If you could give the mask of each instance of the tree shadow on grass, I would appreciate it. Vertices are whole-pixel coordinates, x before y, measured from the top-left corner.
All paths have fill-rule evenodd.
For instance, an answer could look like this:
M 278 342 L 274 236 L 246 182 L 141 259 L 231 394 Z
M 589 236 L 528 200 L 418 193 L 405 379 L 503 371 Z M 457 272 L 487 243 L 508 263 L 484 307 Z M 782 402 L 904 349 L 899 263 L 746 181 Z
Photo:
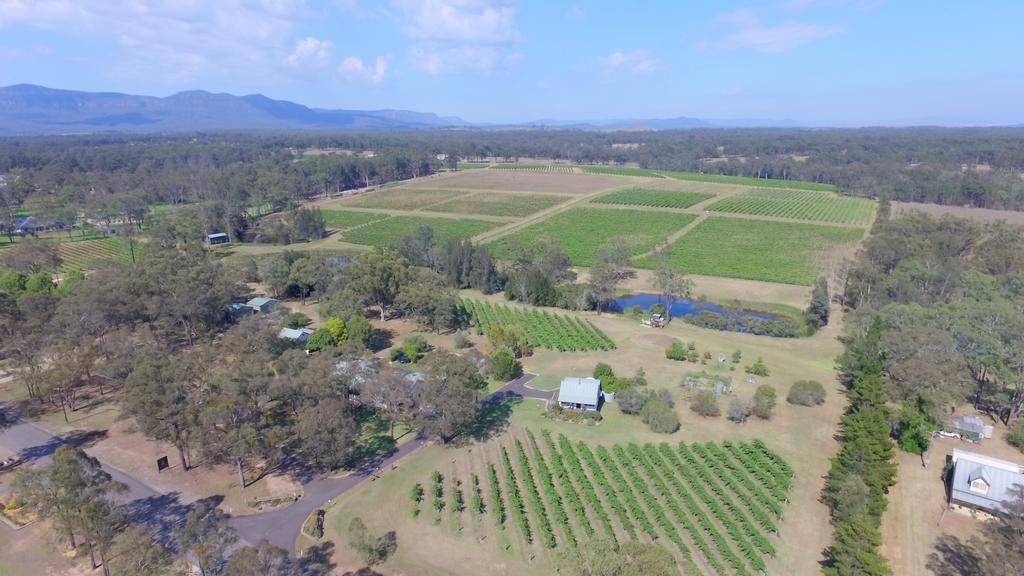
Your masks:
M 304 574 L 331 574 L 337 566 L 331 561 L 335 546 L 332 541 L 325 541 L 304 550 L 300 562 Z
M 505 391 L 492 396 L 484 402 L 476 418 L 464 438 L 469 438 L 482 442 L 499 435 L 507 429 L 509 419 L 514 408 L 522 402 L 522 396 L 515 392 Z
M 373 331 L 370 343 L 370 348 L 372 352 L 377 352 L 389 348 L 393 345 L 395 333 L 391 330 L 387 329 L 376 328 Z
M 970 543 L 952 535 L 941 535 L 938 540 L 933 551 L 929 554 L 926 567 L 937 576 L 972 576 L 982 573 L 981 560 L 976 549 Z

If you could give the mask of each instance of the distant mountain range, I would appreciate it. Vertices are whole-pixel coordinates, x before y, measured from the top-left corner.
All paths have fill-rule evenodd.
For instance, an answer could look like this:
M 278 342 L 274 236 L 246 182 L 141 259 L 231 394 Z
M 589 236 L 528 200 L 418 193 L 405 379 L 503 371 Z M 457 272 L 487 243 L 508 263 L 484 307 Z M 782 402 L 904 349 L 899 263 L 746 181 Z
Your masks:
M 164 98 L 108 92 L 88 92 L 56 89 L 27 84 L 0 87 L 0 135 L 62 134 L 108 132 L 183 132 L 239 130 L 349 130 L 372 131 L 456 128 L 566 128 L 590 130 L 658 130 L 743 127 L 796 127 L 797 123 L 762 120 L 707 120 L 685 117 L 662 119 L 627 119 L 568 121 L 547 119 L 517 124 L 472 124 L 458 117 L 442 117 L 435 114 L 402 110 L 353 110 L 312 108 L 288 101 L 271 99 L 260 94 L 243 96 L 202 91 L 185 91 Z

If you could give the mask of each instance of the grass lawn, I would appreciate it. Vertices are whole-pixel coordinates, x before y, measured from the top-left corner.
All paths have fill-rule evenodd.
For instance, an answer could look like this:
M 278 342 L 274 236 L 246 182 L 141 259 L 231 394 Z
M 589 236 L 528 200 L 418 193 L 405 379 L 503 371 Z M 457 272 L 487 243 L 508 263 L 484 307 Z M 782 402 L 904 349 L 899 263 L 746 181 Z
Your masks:
M 494 193 L 478 193 L 453 199 L 425 208 L 427 211 L 458 214 L 476 214 L 492 216 L 524 217 L 568 201 L 572 197 L 552 194 L 521 194 L 496 192 Z
M 363 225 L 386 218 L 387 214 L 368 212 L 339 210 L 331 209 L 322 209 L 321 214 L 323 215 L 327 228 L 343 230 Z
M 500 258 L 506 255 L 510 245 L 514 243 L 530 244 L 541 240 L 562 246 L 574 265 L 589 266 L 593 264 L 598 252 L 605 243 L 614 238 L 623 238 L 629 246 L 631 254 L 636 255 L 652 250 L 656 244 L 693 221 L 697 217 L 691 214 L 591 207 L 583 207 L 570 209 L 520 229 L 509 235 L 498 238 L 493 244 L 496 255 Z
M 592 201 L 594 203 L 628 205 L 684 209 L 701 202 L 714 196 L 713 194 L 698 192 L 634 188 L 632 189 L 616 191 L 602 196 Z
M 857 228 L 721 217 L 708 217 L 671 246 L 671 254 L 673 262 L 690 273 L 714 276 L 721 276 L 810 286 L 827 266 L 824 260 L 852 246 L 863 238 L 864 231 Z M 651 258 L 645 258 L 636 263 L 643 268 L 654 264 Z
M 443 243 L 452 238 L 469 238 L 498 226 L 499 222 L 464 219 L 423 217 L 413 216 L 394 216 L 342 234 L 341 240 L 348 243 L 372 246 L 385 246 L 390 245 L 413 233 L 422 226 L 432 227 L 435 241 Z
M 870 199 L 840 196 L 821 192 L 805 190 L 787 190 L 758 188 L 745 193 L 717 201 L 706 209 L 712 211 L 787 218 L 827 223 L 865 225 L 870 222 L 875 205 Z

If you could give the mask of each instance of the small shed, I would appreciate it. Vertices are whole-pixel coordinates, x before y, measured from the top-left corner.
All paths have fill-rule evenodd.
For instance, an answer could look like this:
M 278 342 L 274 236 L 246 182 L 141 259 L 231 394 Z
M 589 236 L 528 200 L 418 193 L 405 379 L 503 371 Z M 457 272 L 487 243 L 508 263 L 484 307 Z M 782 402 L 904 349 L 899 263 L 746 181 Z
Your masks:
M 245 303 L 233 303 L 225 306 L 225 311 L 230 321 L 237 321 L 246 316 L 254 314 L 254 310 Z
M 601 381 L 591 377 L 567 377 L 562 380 L 559 390 L 558 401 L 561 408 L 566 409 L 589 411 L 595 411 L 599 409 L 601 394 Z
M 279 338 L 284 339 L 297 344 L 306 344 L 314 331 L 308 328 L 286 328 L 281 329 L 278 335 Z
M 211 246 L 216 245 L 229 243 L 230 241 L 228 234 L 224 233 L 215 233 L 207 235 L 206 240 L 207 244 Z
M 278 302 L 276 299 L 265 297 L 257 297 L 248 301 L 246 305 L 256 313 L 269 313 L 277 306 Z
M 951 419 L 952 427 L 964 437 L 973 440 L 980 440 L 984 437 L 985 429 L 984 421 L 978 416 L 974 415 L 964 415 L 960 416 L 956 416 Z
M 954 466 L 950 488 L 950 504 L 978 510 L 988 513 L 1004 512 L 1004 502 L 1013 499 L 1012 488 L 1017 485 L 1024 486 L 1024 466 L 1012 462 L 986 456 L 972 452 L 954 449 L 952 459 Z

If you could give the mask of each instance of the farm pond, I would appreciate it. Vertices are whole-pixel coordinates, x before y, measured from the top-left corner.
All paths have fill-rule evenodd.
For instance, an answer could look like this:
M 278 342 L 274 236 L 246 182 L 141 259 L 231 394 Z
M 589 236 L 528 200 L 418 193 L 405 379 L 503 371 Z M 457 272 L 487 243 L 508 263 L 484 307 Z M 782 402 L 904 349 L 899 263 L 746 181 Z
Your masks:
M 668 313 L 670 317 L 687 317 L 698 316 L 702 313 L 712 313 L 734 321 L 740 321 L 747 319 L 772 322 L 780 319 L 780 317 L 772 314 L 747 310 L 729 309 L 710 302 L 687 299 L 675 301 Z M 611 310 L 619 312 L 624 312 L 630 308 L 637 306 L 646 311 L 656 304 L 663 303 L 661 295 L 646 293 L 636 293 L 616 299 Z

